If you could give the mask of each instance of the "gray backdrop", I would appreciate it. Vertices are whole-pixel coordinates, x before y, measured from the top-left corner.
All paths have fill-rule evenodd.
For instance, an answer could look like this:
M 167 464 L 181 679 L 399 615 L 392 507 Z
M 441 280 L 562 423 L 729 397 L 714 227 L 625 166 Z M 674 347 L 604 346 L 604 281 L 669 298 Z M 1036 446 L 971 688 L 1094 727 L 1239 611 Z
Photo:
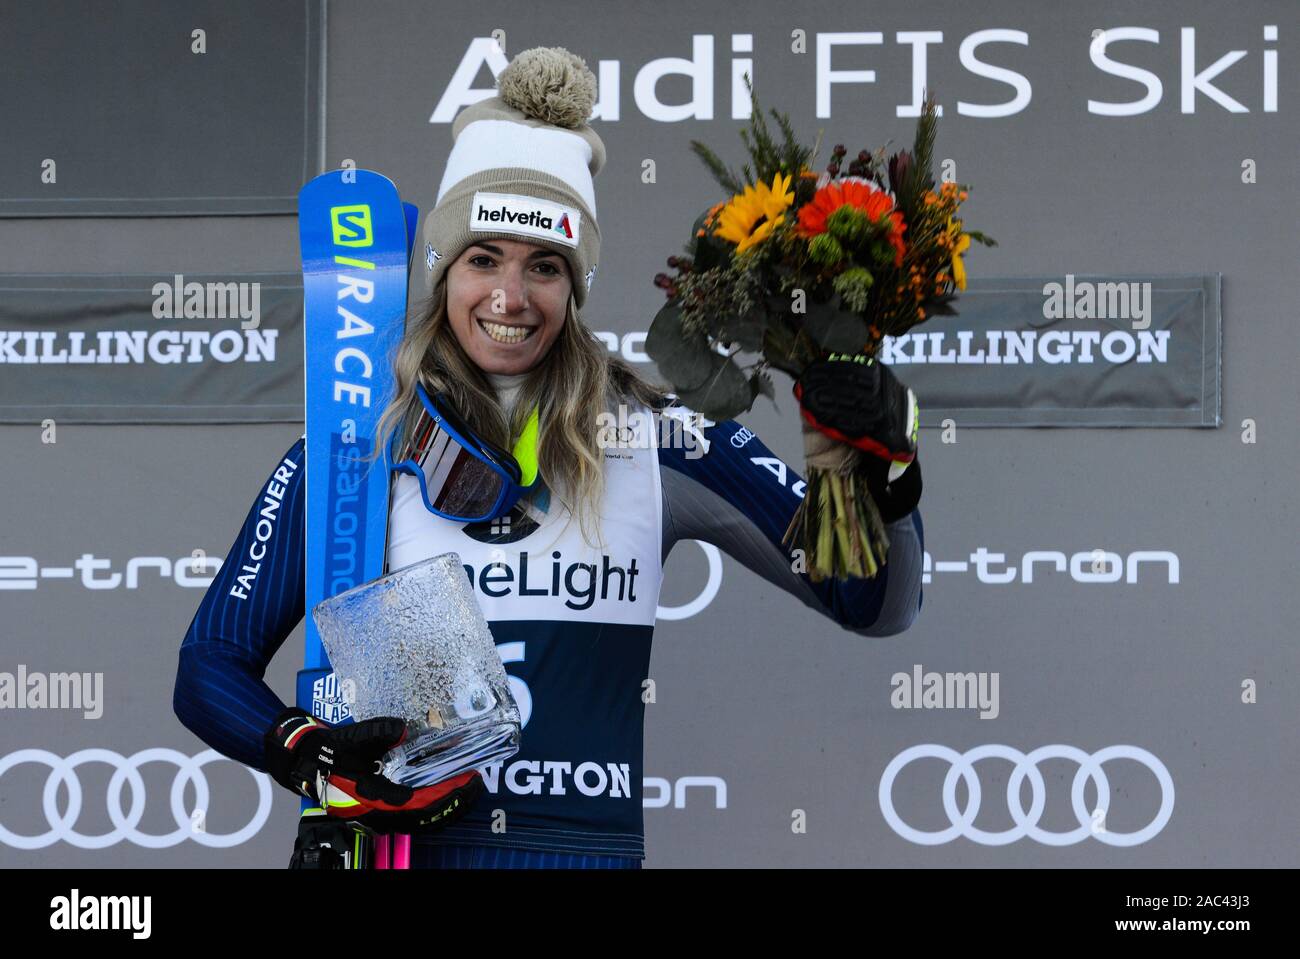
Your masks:
M 945 109 L 937 150 L 974 187 L 967 218 L 1001 244 L 969 255 L 971 275 L 1223 274 L 1223 427 L 1216 429 L 989 429 L 923 430 L 928 579 L 922 615 L 905 635 L 871 640 L 844 632 L 727 558 L 718 594 L 695 616 L 660 622 L 651 666 L 658 702 L 647 707 L 645 772 L 681 786 L 684 777 L 720 777 L 726 794 L 688 788 L 683 806 L 645 809 L 649 866 L 1295 866 L 1297 597 L 1294 581 L 1297 450 L 1293 282 L 1297 237 L 1297 7 L 1291 2 L 944 3 L 701 4 L 697 1 L 644 4 L 328 4 L 326 161 L 380 169 L 424 210 L 432 200 L 450 142 L 449 124 L 428 122 L 473 39 L 503 27 L 509 56 L 532 45 L 565 45 L 619 80 L 618 118 L 597 121 L 611 161 L 596 182 L 604 250 L 585 320 L 618 336 L 643 330 L 663 299 L 650 280 L 718 191 L 687 143 L 702 138 L 739 167 L 741 122 L 729 118 L 732 57 L 751 57 L 761 101 L 793 113 L 800 134 L 856 148 L 909 141 L 914 121 L 894 115 L 911 97 L 911 52 L 898 31 L 942 31 L 928 51 L 929 80 Z M 2 670 L 103 672 L 105 707 L 98 720 L 67 709 L 0 711 L 0 758 L 25 750 L 204 750 L 170 711 L 177 648 L 202 594 L 180 557 L 224 554 L 264 478 L 301 430 L 299 425 L 64 425 L 50 445 L 35 424 L 3 426 L 4 556 L 1 584 L 18 584 L 31 568 L 66 569 L 88 553 L 124 573 L 131 557 L 165 557 L 181 571 L 92 589 L 80 577 L 36 576 L 34 589 L 0 589 Z M 1151 752 L 1167 769 L 1177 798 L 1165 827 L 1129 849 L 1097 838 L 1056 846 L 1029 835 L 998 846 L 964 837 L 924 846 L 890 828 L 876 795 L 887 764 L 905 749 L 930 742 L 952 748 L 1072 746 L 1089 753 L 1125 743 Z M 292 216 L 0 220 L 4 272 L 233 273 L 298 269 L 296 221 Z M 278 786 L 269 819 L 244 843 L 215 849 L 187 839 L 159 848 L 109 832 L 110 765 L 86 763 L 75 770 L 82 796 L 78 835 L 110 834 L 98 850 L 63 841 L 28 851 L 1 833 L 0 865 L 284 866 L 298 804 Z M 647 119 L 634 96 L 635 75 L 652 59 L 692 56 L 692 40 L 713 39 L 714 119 Z M 890 676 L 923 669 L 999 673 L 999 716 L 982 720 L 975 710 L 892 708 Z M 1143 85 L 1106 74 L 1088 59 L 1091 31 L 1128 26 L 1158 30 L 1159 42 L 1119 41 L 1108 55 L 1158 75 L 1164 94 L 1138 116 L 1096 116 L 1087 100 L 1139 100 Z M 1111 798 L 1104 835 L 1140 829 L 1157 815 L 1162 789 L 1139 763 L 1106 762 Z M 961 116 L 955 104 L 1007 102 L 1013 88 L 962 67 L 962 40 L 990 28 L 1025 31 L 1029 44 L 987 43 L 974 56 L 1027 78 L 1032 98 L 1009 117 Z M 209 833 L 230 832 L 256 820 L 257 788 L 246 772 L 225 761 L 206 766 Z M 899 774 L 892 801 L 912 828 L 944 829 L 944 763 L 926 759 Z M 23 764 L 0 777 L 0 827 L 28 837 L 49 828 L 41 803 L 48 770 Z M 829 118 L 816 119 L 817 34 L 880 31 L 880 45 L 834 48 L 835 69 L 876 71 L 875 83 L 834 87 Z M 1185 30 L 1193 30 L 1197 72 L 1235 49 L 1246 53 L 1212 82 L 1246 109 L 1233 113 L 1201 92 L 1186 113 L 1179 92 Z M 794 405 L 783 382 L 777 411 L 764 401 L 742 419 L 779 455 L 800 463 Z M 1045 759 L 1043 830 L 1076 828 L 1070 794 L 1078 763 Z M 979 761 L 982 806 L 973 826 L 991 832 L 1011 828 L 1005 759 Z M 138 829 L 154 836 L 177 829 L 167 804 L 176 766 L 141 766 L 147 800 Z M 670 557 L 662 605 L 684 605 L 699 594 L 707 555 L 688 543 Z M 286 699 L 302 656 L 297 629 L 267 675 Z M 1090 557 L 1100 548 L 1135 568 L 1135 581 L 1097 582 Z M 1007 583 L 986 582 L 971 557 L 983 548 L 1018 570 Z M 1072 572 L 1024 560 L 1034 550 L 1083 555 Z M 686 80 L 669 77 L 657 87 L 662 103 L 686 102 Z M 1277 53 L 1276 110 L 1266 110 L 1267 52 Z M 1143 550 L 1175 554 L 1178 564 L 1136 563 Z M 753 34 L 753 54 L 732 54 L 732 34 Z M 791 53 L 791 30 L 807 31 L 807 53 Z M 173 165 L 207 144 L 177 143 Z M 644 159 L 656 160 L 657 183 L 642 183 Z M 1254 160 L 1258 182 L 1242 183 L 1244 160 Z M 1243 681 L 1257 683 L 1257 702 L 1243 703 Z

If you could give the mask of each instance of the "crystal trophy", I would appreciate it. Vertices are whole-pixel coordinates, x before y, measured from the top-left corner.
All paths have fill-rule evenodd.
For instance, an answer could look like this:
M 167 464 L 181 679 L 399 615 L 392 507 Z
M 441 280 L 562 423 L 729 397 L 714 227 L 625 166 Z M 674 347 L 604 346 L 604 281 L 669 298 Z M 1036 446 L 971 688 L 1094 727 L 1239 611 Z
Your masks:
M 449 552 L 422 560 L 318 603 L 311 612 L 343 694 L 356 720 L 392 715 L 407 721 L 408 739 L 381 758 L 383 776 L 411 788 L 432 784 L 517 754 L 520 735 L 520 714 L 489 628 L 471 588 L 458 554 Z

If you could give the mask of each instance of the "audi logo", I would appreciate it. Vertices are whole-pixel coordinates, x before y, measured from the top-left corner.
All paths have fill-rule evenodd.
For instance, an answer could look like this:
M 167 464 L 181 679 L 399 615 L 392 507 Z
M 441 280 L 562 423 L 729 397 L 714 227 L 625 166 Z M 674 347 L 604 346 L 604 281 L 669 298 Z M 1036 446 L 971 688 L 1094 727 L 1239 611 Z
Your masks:
M 708 606 L 716 596 L 721 586 L 723 575 L 723 564 L 720 550 L 714 545 L 693 539 L 702 550 L 708 562 L 709 569 L 706 582 L 700 594 L 688 603 L 675 607 L 657 606 L 656 620 L 681 620 L 696 615 Z
M 43 790 L 42 806 L 49 830 L 34 836 L 18 835 L 0 824 L 0 842 L 18 849 L 41 849 L 62 841 L 82 849 L 101 849 L 125 840 L 146 848 L 166 848 L 190 839 L 210 848 L 226 848 L 241 844 L 257 833 L 267 821 L 272 807 L 272 780 L 264 773 L 243 766 L 252 775 L 258 790 L 258 805 L 251 821 L 236 833 L 214 834 L 201 829 L 182 805 L 186 785 L 194 783 L 197 811 L 210 809 L 209 787 L 202 770 L 208 763 L 227 758 L 211 748 L 193 757 L 169 748 L 148 748 L 127 757 L 107 749 L 93 748 L 77 751 L 65 759 L 42 749 L 23 749 L 0 759 L 0 777 L 14 767 L 29 763 L 48 767 L 50 771 Z M 170 790 L 170 808 L 178 828 L 164 835 L 149 835 L 136 830 L 145 810 L 145 787 L 138 768 L 149 763 L 168 763 L 178 768 Z M 106 789 L 107 812 L 115 829 L 104 834 L 84 835 L 74 829 L 83 804 L 82 788 L 74 770 L 87 763 L 105 763 L 115 769 Z M 66 787 L 68 796 L 67 810 L 60 815 L 57 800 L 60 784 Z M 130 786 L 130 808 L 125 813 L 122 808 L 123 786 Z
M 1113 745 L 1091 754 L 1072 746 L 1057 744 L 1040 747 L 1027 754 L 1008 746 L 993 744 L 976 747 L 963 753 L 939 744 L 920 744 L 904 750 L 886 766 L 879 785 L 879 804 L 885 819 L 898 836 L 921 845 L 939 845 L 961 836 L 983 845 L 1002 846 L 1026 836 L 1048 846 L 1067 846 L 1091 837 L 1112 846 L 1127 847 L 1142 844 L 1157 835 L 1171 818 L 1175 795 L 1173 780 L 1164 764 L 1147 750 L 1131 745 Z M 1135 832 L 1115 832 L 1104 827 L 1110 800 L 1110 786 L 1102 764 L 1115 759 L 1129 759 L 1144 765 L 1153 773 L 1161 789 L 1161 805 L 1151 822 Z M 942 802 L 950 823 L 946 829 L 930 831 L 917 829 L 904 822 L 894 807 L 892 793 L 895 779 L 903 768 L 921 758 L 937 758 L 951 764 L 943 783 Z M 974 764 L 985 758 L 1002 758 L 1015 764 L 1007 785 L 1007 803 L 1015 827 L 991 833 L 973 826 L 981 806 L 981 787 Z M 1065 832 L 1053 832 L 1037 826 L 1046 803 L 1046 786 L 1038 765 L 1046 759 L 1063 759 L 1080 764 L 1071 787 L 1071 806 L 1080 826 Z M 1091 815 L 1084 805 L 1084 791 L 1089 779 L 1096 787 L 1099 809 Z M 969 799 L 965 810 L 957 809 L 956 784 L 960 777 L 966 784 Z M 1021 785 L 1028 776 L 1032 797 L 1029 811 L 1023 809 L 1020 799 Z

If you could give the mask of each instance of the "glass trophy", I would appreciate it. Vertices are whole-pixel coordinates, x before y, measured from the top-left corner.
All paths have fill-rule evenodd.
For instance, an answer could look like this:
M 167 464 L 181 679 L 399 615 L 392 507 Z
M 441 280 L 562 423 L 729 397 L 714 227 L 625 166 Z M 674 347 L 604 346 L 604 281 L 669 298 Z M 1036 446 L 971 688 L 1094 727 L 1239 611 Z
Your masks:
M 475 598 L 458 553 L 450 552 L 422 560 L 318 603 L 311 612 L 345 700 L 357 721 L 380 716 L 395 716 L 407 721 L 408 739 L 381 758 L 383 776 L 412 788 L 433 784 L 507 758 L 519 752 L 520 714 L 488 625 Z

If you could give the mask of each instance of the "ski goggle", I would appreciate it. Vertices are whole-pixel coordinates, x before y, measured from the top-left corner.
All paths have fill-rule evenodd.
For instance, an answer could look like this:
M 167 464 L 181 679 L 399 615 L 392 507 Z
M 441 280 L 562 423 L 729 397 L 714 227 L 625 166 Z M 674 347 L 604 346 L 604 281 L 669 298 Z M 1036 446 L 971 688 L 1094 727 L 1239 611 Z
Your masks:
M 392 470 L 412 475 L 419 483 L 424 504 L 431 513 L 450 520 L 467 523 L 487 521 L 507 514 L 522 495 L 532 488 L 537 478 L 536 448 L 539 412 L 535 406 L 512 453 L 474 434 L 443 392 L 430 396 L 421 384 L 417 382 L 416 389 L 423 407 L 410 441 L 393 460 Z

